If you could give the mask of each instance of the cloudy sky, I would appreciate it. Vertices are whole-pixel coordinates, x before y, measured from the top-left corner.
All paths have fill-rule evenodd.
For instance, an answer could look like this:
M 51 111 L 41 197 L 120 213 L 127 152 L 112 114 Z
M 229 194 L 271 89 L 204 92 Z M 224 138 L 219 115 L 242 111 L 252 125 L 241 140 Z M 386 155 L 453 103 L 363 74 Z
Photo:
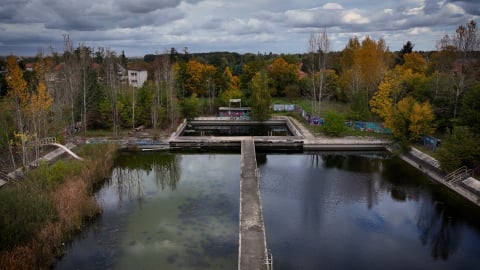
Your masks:
M 384 38 L 392 51 L 399 50 L 409 39 L 415 46 L 414 50 L 433 50 L 437 41 L 444 35 L 453 33 L 459 25 L 464 25 L 470 20 L 477 20 L 480 15 L 480 0 L 474 0 L 338 0 L 321 1 L 307 0 L 153 0 L 0 0 L 0 54 L 33 55 L 40 49 L 47 53 L 50 47 L 59 52 L 63 51 L 63 34 L 69 34 L 74 45 L 83 44 L 94 47 L 108 47 L 120 53 L 124 49 L 126 56 L 142 56 L 149 53 L 160 53 L 174 46 L 180 51 L 186 46 L 190 52 L 226 51 L 245 52 L 301 53 L 307 51 L 307 41 L 311 33 L 318 33 L 325 28 L 332 42 L 331 49 L 337 51 L 343 49 L 348 39 L 355 35 L 361 38 L 368 35 L 375 39 Z

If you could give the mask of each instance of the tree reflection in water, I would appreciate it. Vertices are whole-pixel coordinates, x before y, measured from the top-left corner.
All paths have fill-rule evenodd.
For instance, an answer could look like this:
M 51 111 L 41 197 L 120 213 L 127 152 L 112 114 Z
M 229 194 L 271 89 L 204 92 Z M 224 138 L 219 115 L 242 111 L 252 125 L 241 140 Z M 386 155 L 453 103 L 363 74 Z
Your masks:
M 431 256 L 435 259 L 448 260 L 449 256 L 455 253 L 460 241 L 460 234 L 459 225 L 454 218 L 455 214 L 450 212 L 445 206 L 445 204 L 437 201 L 432 202 L 432 199 L 424 199 L 418 194 L 422 192 L 422 187 L 425 183 L 426 179 L 418 180 L 424 177 L 418 171 L 408 170 L 400 170 L 401 162 L 397 160 L 385 160 L 378 156 L 371 158 L 352 155 L 322 155 L 323 166 L 358 173 L 362 173 L 366 172 L 375 175 L 380 172 L 385 178 L 381 177 L 379 178 L 373 177 L 368 181 L 359 181 L 349 182 L 347 186 L 342 186 L 338 182 L 335 187 L 340 189 L 344 195 L 343 201 L 360 196 L 366 198 L 368 208 L 370 209 L 377 201 L 376 195 L 380 193 L 379 191 L 389 191 L 393 199 L 399 201 L 405 201 L 408 199 L 419 201 L 420 205 L 417 216 L 417 227 L 420 234 L 419 238 L 423 246 L 428 246 L 431 250 Z M 319 162 L 318 153 L 311 155 L 311 165 L 314 169 L 319 167 Z M 304 193 L 308 196 L 310 189 L 316 189 L 310 185 Z M 387 182 L 381 179 L 389 179 Z M 357 177 L 362 176 L 358 174 Z
M 434 259 L 438 259 L 447 260 L 450 255 L 454 254 L 460 242 L 458 225 L 453 217 L 450 216 L 445 206 L 442 202 L 432 201 L 426 199 L 421 201 L 417 221 L 417 227 L 420 233 L 420 240 L 422 245 L 431 247 L 431 254 Z
M 119 199 L 118 201 L 121 205 L 125 199 L 132 200 L 136 199 L 140 202 L 142 202 L 144 195 L 144 191 L 141 174 L 142 175 L 141 170 L 116 168 L 112 173 L 112 184 L 116 187 L 116 191 Z
M 130 200 L 135 199 L 141 202 L 145 195 L 145 191 L 143 183 L 143 177 L 144 177 L 153 171 L 155 183 L 159 189 L 163 190 L 168 187 L 171 190 L 175 190 L 179 181 L 181 172 L 179 164 L 182 156 L 169 153 L 147 153 L 139 154 L 137 153 L 133 155 L 126 154 L 119 157 L 116 162 L 117 165 L 112 174 L 112 180 L 114 185 L 116 185 L 120 203 L 126 198 Z

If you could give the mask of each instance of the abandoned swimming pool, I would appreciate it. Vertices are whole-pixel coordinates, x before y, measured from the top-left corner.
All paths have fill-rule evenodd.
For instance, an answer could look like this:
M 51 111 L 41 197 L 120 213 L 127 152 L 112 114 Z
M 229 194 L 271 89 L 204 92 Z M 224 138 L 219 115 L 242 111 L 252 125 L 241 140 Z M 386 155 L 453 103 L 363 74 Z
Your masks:
M 409 165 L 385 153 L 361 155 L 357 153 L 329 154 L 318 153 L 292 154 L 257 154 L 257 161 L 261 177 L 261 192 L 268 246 L 274 257 L 274 269 L 417 269 L 468 269 L 480 263 L 480 231 L 479 210 L 428 179 Z M 96 195 L 104 210 L 102 216 L 69 246 L 64 258 L 58 262 L 55 269 L 130 269 L 134 268 L 153 269 L 237 269 L 238 236 L 239 154 L 198 153 L 124 153 L 118 160 L 111 179 Z

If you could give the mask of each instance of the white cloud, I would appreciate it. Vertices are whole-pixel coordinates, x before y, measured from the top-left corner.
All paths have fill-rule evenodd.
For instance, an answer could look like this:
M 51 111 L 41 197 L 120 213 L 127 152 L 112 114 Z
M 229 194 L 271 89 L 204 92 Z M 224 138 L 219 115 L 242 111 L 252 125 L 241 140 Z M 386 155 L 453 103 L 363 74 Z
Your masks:
M 408 16 L 415 15 L 419 15 L 423 12 L 424 6 L 419 6 L 421 7 L 416 7 L 408 9 L 403 12 L 403 14 Z
M 323 5 L 323 9 L 329 9 L 333 10 L 340 9 L 344 9 L 342 5 L 337 3 L 327 3 Z
M 343 20 L 348 23 L 365 24 L 369 23 L 371 21 L 366 17 L 364 17 L 355 11 L 349 11 L 343 14 Z
M 430 34 L 432 32 L 430 28 L 428 27 L 416 27 L 411 29 L 410 29 L 406 32 L 410 35 L 419 35 Z

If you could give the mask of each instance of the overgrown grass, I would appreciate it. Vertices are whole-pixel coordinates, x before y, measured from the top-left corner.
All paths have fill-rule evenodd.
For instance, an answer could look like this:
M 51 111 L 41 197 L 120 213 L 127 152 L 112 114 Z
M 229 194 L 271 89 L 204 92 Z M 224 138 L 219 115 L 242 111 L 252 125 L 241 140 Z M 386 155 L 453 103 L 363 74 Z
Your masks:
M 364 131 L 357 130 L 350 128 L 347 127 L 341 134 L 341 136 L 347 136 L 366 137 L 370 137 L 390 139 L 392 138 L 391 135 L 379 133 Z M 315 125 L 310 125 L 296 112 L 275 112 L 274 115 L 283 115 L 292 117 L 296 119 L 301 122 L 304 126 L 312 132 L 312 134 L 325 134 L 324 129 L 323 131 L 323 126 Z
M 92 129 L 88 130 L 87 128 L 86 136 L 89 137 L 107 137 L 114 136 L 114 134 L 113 130 L 109 129 Z M 83 135 L 83 131 L 80 131 L 79 135 Z M 122 132 L 122 130 L 119 130 L 119 132 Z
M 424 153 L 425 153 L 431 156 L 431 157 L 438 158 L 438 154 L 437 152 L 432 150 L 429 148 L 422 145 L 416 144 L 414 145 L 412 145 L 416 148 Z
M 332 111 L 340 113 L 347 113 L 350 109 L 349 104 L 343 102 L 327 101 L 322 101 L 320 108 L 319 107 L 320 111 L 319 115 L 324 115 L 327 111 Z M 274 98 L 272 104 L 295 104 L 299 106 L 308 113 L 311 114 L 313 113 L 312 101 L 304 98 L 294 99 L 293 100 L 284 98 Z
M 62 243 L 71 239 L 83 226 L 85 219 L 94 217 L 101 211 L 93 196 L 93 188 L 104 179 L 110 176 L 113 163 L 113 157 L 117 150 L 116 146 L 110 145 L 89 145 L 80 149 L 80 155 L 85 156 L 85 161 L 68 160 L 60 161 L 50 166 L 43 164 L 39 168 L 28 173 L 25 179 L 5 187 L 0 192 L 0 269 L 49 269 L 56 257 L 62 253 Z

